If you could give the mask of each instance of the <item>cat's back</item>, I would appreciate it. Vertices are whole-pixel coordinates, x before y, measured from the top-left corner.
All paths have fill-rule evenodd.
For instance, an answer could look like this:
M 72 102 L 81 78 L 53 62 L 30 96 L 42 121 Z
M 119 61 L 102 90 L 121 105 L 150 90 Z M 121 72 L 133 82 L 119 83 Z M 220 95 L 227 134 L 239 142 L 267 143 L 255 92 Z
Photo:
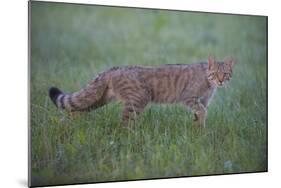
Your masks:
M 163 76 L 178 76 L 199 75 L 205 75 L 206 71 L 208 66 L 207 63 L 198 63 L 194 64 L 166 64 L 153 67 L 144 67 L 138 70 L 143 74 L 147 74 L 152 77 L 159 77 L 161 78 Z
M 195 77 L 204 76 L 206 72 L 208 66 L 207 63 L 197 63 L 195 64 L 166 64 L 154 66 L 134 66 L 114 67 L 112 68 L 107 71 L 110 76 L 113 80 L 126 79 L 136 79 L 143 80 L 160 79 L 160 80 L 167 77 L 173 77 L 176 79 L 179 77 L 188 77 L 190 78 Z

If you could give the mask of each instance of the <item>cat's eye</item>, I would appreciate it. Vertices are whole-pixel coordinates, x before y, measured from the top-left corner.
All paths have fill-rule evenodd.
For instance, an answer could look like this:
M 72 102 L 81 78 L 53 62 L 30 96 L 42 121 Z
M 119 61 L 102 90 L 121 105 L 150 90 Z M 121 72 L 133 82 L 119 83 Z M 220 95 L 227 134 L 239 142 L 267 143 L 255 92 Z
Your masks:
M 212 73 L 208 75 L 208 79 L 213 80 L 215 76 L 215 73 Z

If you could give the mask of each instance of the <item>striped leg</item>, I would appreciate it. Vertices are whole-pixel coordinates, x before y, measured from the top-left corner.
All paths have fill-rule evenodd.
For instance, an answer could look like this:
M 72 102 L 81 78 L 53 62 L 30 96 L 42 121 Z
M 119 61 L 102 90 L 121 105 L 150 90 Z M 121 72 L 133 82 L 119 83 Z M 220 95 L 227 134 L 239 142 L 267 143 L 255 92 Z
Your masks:
M 140 103 L 136 103 L 126 102 L 124 106 L 122 120 L 124 126 L 127 127 L 128 127 L 129 123 L 130 122 L 135 120 L 138 114 L 140 114 L 144 109 L 147 103 L 148 102 Z
M 207 111 L 203 104 L 196 98 L 192 98 L 188 99 L 183 103 L 187 106 L 193 111 L 194 115 L 193 126 L 196 127 L 205 127 L 205 122 L 207 114 Z
M 116 93 L 118 93 L 118 96 L 123 103 L 124 105 L 122 121 L 124 126 L 127 127 L 130 121 L 130 120 L 134 120 L 138 114 L 142 112 L 149 101 L 150 101 L 151 97 L 150 92 L 147 91 L 147 90 L 141 83 L 137 82 L 132 82 L 134 83 L 130 83 L 122 84 L 126 86 L 121 87 L 121 86 L 116 89 Z

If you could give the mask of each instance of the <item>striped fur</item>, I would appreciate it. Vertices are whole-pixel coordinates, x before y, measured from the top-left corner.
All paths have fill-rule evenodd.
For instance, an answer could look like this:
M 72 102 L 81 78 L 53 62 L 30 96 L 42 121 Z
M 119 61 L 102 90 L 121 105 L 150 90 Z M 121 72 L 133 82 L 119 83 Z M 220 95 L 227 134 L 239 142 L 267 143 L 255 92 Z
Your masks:
M 145 107 L 149 102 L 160 103 L 182 103 L 191 109 L 194 113 L 194 124 L 200 126 L 205 126 L 205 121 L 207 113 L 207 107 L 218 86 L 222 86 L 226 81 L 231 79 L 232 73 L 232 67 L 235 62 L 231 59 L 224 62 L 216 62 L 214 58 L 208 57 L 208 63 L 186 64 L 169 64 L 156 67 L 140 66 L 114 67 L 100 74 L 85 87 L 78 91 L 70 94 L 64 93 L 56 88 L 50 88 L 49 93 L 50 97 L 57 107 L 69 111 L 86 111 L 100 107 L 108 103 L 113 100 L 121 101 L 124 105 L 123 114 L 122 118 L 124 125 L 128 125 L 129 120 L 133 120 L 135 116 L 143 111 Z

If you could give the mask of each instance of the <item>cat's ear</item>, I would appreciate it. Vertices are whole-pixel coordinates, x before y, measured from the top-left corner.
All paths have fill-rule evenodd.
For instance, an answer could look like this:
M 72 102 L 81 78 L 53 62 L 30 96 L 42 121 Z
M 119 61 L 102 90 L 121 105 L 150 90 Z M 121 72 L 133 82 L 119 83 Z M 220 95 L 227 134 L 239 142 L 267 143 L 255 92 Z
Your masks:
M 209 55 L 208 58 L 208 64 L 210 70 L 215 64 L 215 58 L 213 56 Z
M 231 66 L 231 67 L 235 64 L 237 63 L 233 57 L 228 58 L 225 62 L 227 63 L 225 64 L 227 64 Z

